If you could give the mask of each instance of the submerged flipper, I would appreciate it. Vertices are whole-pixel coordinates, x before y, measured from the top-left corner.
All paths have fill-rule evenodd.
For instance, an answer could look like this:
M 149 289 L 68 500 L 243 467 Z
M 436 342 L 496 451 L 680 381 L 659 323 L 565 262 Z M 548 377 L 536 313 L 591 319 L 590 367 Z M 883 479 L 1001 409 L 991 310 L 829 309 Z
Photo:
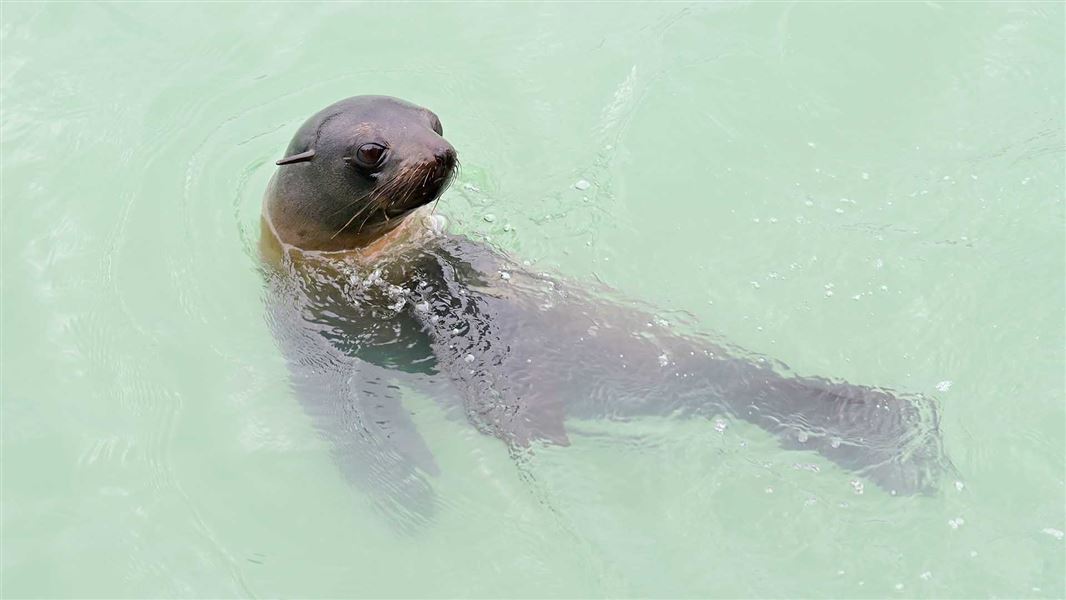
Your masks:
M 754 379 L 747 390 L 729 397 L 728 404 L 735 415 L 779 436 L 782 446 L 789 449 L 815 451 L 838 465 L 868 478 L 887 492 L 902 494 L 927 493 L 934 492 L 941 474 L 952 469 L 943 454 L 938 430 L 939 419 L 935 405 L 924 397 L 900 395 L 886 390 L 817 378 L 783 377 L 767 370 L 766 375 Z
M 416 344 L 399 343 L 374 329 L 373 325 L 381 324 L 393 338 L 398 325 L 382 318 L 360 329 L 354 315 L 341 312 L 355 305 L 345 303 L 340 289 L 330 283 L 325 287 L 313 286 L 315 280 L 280 271 L 271 278 L 268 301 L 271 324 L 288 364 L 292 388 L 315 427 L 329 442 L 336 461 L 348 480 L 366 491 L 378 509 L 387 514 L 394 525 L 405 530 L 431 519 L 436 509 L 436 498 L 428 477 L 438 473 L 438 468 L 429 449 L 401 401 L 401 384 L 404 379 L 426 379 L 427 375 L 417 372 L 411 373 L 368 362 L 358 357 L 360 348 L 394 344 L 400 347 L 417 348 Z M 338 335 L 345 337 L 346 345 L 336 343 Z
M 319 365 L 310 368 L 298 367 L 293 369 L 292 385 L 306 412 L 312 417 L 315 427 L 330 443 L 332 452 L 339 467 L 349 481 L 368 492 L 378 509 L 388 514 L 403 529 L 430 520 L 436 511 L 436 498 L 428 476 L 438 475 L 439 469 L 430 451 L 401 402 L 400 390 L 394 383 L 390 373 L 374 365 L 352 361 L 345 366 L 352 369 L 346 373 Z

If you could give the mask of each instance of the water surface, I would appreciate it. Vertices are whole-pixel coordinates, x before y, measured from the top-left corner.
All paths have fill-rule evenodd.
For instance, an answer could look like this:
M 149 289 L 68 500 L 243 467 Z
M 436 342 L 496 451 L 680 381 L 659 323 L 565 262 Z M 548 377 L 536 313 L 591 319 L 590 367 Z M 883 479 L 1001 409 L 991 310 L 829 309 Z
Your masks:
M 1064 12 L 1062 3 L 706 4 L 23 4 L 4 2 L 2 15 L 3 423 L 2 593 L 7 597 L 317 596 L 655 597 L 1061 597 L 1065 595 L 1066 480 L 1064 122 Z M 545 447 L 517 463 L 502 444 L 444 416 L 429 397 L 404 397 L 443 472 L 433 481 L 442 507 L 429 527 L 402 535 L 342 476 L 288 386 L 285 364 L 265 322 L 256 248 L 262 192 L 292 133 L 306 117 L 336 99 L 360 93 L 392 94 L 432 107 L 461 156 L 464 171 L 438 206 L 453 231 L 476 237 L 557 276 L 604 283 L 659 310 L 661 317 L 784 361 L 796 371 L 930 395 L 940 402 L 945 446 L 960 474 L 933 497 L 893 497 L 870 485 L 856 495 L 851 475 L 812 455 L 786 450 L 754 426 L 665 419 L 573 423 L 570 448 Z

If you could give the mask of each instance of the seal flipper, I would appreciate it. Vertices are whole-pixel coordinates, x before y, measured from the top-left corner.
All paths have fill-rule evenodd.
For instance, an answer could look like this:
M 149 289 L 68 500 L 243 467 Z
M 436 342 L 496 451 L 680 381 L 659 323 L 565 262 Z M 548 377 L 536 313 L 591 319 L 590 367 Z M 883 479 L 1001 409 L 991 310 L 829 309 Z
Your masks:
M 551 345 L 551 330 L 523 331 L 524 339 L 518 340 L 511 336 L 519 331 L 510 328 L 528 322 L 530 314 L 540 316 L 536 308 L 531 310 L 511 294 L 511 289 L 495 286 L 483 274 L 498 272 L 503 265 L 494 254 L 461 238 L 441 236 L 410 259 L 410 279 L 417 282 L 411 289 L 410 317 L 420 324 L 435 358 L 435 366 L 458 389 L 467 419 L 481 432 L 498 438 L 513 447 L 523 448 L 540 441 L 562 446 L 571 445 L 565 427 L 567 390 L 555 378 L 540 378 L 529 368 L 532 363 L 540 364 L 538 353 Z
M 407 376 L 415 384 L 428 377 L 422 373 L 406 373 L 357 358 L 357 351 L 382 340 L 372 336 L 361 339 L 354 335 L 344 336 L 352 347 L 341 346 L 333 337 L 353 328 L 353 316 L 338 312 L 347 306 L 340 297 L 333 298 L 336 287 L 306 287 L 316 279 L 293 277 L 291 273 L 278 272 L 271 278 L 268 299 L 268 313 L 274 332 L 289 368 L 291 386 L 314 426 L 329 443 L 335 460 L 347 479 L 367 492 L 377 508 L 386 513 L 397 527 L 405 529 L 430 520 L 436 511 L 436 498 L 428 476 L 435 475 L 439 470 L 427 446 L 401 402 L 401 388 L 394 384 Z
M 505 388 L 501 394 L 493 389 L 486 389 L 481 393 L 468 394 L 468 414 L 472 423 L 485 433 L 498 437 L 511 445 L 524 448 L 539 441 L 561 446 L 569 446 L 570 442 L 565 426 L 566 411 L 562 400 L 529 390 L 519 391 Z M 478 382 L 465 381 L 468 390 L 478 386 Z
M 379 509 L 393 517 L 394 523 L 406 529 L 414 522 L 428 522 L 436 512 L 435 493 L 427 477 L 440 473 L 436 463 L 401 402 L 398 389 L 375 365 L 350 361 L 340 364 L 323 365 L 319 354 L 318 365 L 291 365 L 293 388 L 317 430 L 329 441 L 334 458 L 346 479 L 367 491 Z
M 942 473 L 954 470 L 944 456 L 938 431 L 939 421 L 936 406 L 921 396 L 903 396 L 881 389 L 812 377 L 783 377 L 767 369 L 761 376 L 750 378 L 748 390 L 736 390 L 728 397 L 731 410 L 737 416 L 779 436 L 783 447 L 796 450 L 813 450 L 840 466 L 866 477 L 886 491 L 900 494 L 933 493 Z

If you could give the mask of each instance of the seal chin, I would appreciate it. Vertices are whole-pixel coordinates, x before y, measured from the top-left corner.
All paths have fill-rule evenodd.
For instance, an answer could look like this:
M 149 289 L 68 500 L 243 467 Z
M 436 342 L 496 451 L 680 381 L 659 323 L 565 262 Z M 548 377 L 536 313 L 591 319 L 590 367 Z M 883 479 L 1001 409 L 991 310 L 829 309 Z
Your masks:
M 420 203 L 422 204 L 408 208 L 399 208 L 397 207 L 386 209 L 385 214 L 388 218 L 393 220 L 405 217 L 422 206 L 429 203 Z

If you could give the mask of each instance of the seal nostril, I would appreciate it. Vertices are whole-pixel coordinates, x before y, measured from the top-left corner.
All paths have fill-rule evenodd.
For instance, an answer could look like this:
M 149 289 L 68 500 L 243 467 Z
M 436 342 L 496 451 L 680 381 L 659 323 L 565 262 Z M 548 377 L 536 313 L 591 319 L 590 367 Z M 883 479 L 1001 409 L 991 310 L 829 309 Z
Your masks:
M 437 163 L 446 167 L 446 168 L 450 168 L 454 165 L 456 158 L 456 153 L 454 149 L 450 147 L 448 147 L 436 151 L 435 156 Z

